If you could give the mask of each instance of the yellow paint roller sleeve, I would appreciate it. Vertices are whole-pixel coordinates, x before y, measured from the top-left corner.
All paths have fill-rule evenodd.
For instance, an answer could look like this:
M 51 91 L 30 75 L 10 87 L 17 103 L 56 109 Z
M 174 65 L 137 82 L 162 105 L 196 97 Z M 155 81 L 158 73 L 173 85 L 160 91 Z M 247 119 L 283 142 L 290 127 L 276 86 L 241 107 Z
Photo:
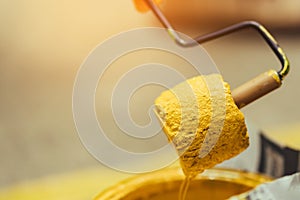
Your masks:
M 168 138 L 174 145 L 180 157 L 181 166 L 184 172 L 187 176 L 192 177 L 202 172 L 206 169 L 210 168 L 223 161 L 231 158 L 237 155 L 249 146 L 249 140 L 243 114 L 236 106 L 232 97 L 229 84 L 223 81 L 222 76 L 216 73 L 211 75 L 194 77 L 184 82 L 179 84 L 170 90 L 165 91 L 156 99 L 155 104 L 158 115 L 163 123 L 163 129 Z

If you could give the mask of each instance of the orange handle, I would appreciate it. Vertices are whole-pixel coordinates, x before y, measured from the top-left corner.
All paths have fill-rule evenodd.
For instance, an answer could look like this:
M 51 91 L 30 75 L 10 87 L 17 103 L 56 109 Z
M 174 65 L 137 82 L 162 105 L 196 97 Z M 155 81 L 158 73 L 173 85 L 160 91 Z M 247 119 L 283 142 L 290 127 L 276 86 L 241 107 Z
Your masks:
M 150 7 L 149 7 L 147 2 L 144 0 L 133 0 L 133 4 L 134 3 L 136 9 L 140 12 L 147 12 L 149 9 L 150 11 Z M 156 0 L 154 1 L 156 4 L 160 4 L 162 0 Z

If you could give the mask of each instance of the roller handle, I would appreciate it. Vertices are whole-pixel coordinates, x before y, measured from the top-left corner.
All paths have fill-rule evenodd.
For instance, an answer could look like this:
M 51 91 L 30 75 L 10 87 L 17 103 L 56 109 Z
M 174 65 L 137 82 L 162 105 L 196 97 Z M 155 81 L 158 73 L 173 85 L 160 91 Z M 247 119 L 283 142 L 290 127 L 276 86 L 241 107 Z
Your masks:
M 241 108 L 256 100 L 270 92 L 280 87 L 282 82 L 278 74 L 275 70 L 270 70 L 266 72 L 261 74 L 253 79 L 240 86 L 232 91 L 232 96 L 238 108 Z

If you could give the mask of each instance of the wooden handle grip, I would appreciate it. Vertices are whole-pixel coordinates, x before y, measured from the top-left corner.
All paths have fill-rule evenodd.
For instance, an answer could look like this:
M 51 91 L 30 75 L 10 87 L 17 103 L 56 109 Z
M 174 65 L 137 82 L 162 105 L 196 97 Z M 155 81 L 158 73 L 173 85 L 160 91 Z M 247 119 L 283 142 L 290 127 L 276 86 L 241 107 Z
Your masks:
M 251 80 L 240 86 L 232 91 L 232 96 L 238 108 L 241 108 L 247 105 L 252 102 L 277 88 L 281 86 L 281 80 L 278 74 L 275 70 L 270 70 L 270 71 L 263 73 Z

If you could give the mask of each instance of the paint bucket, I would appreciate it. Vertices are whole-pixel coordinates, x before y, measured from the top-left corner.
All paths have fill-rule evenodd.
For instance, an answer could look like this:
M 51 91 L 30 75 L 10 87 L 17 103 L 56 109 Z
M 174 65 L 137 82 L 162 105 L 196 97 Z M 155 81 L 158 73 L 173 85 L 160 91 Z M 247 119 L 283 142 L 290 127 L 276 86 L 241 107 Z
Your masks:
M 178 199 L 179 189 L 185 177 L 180 168 L 170 168 L 158 171 L 135 176 L 107 189 L 98 195 L 95 200 L 155 200 Z M 209 169 L 195 178 L 190 184 L 187 194 L 187 200 L 201 199 L 210 200 L 208 199 L 217 200 L 221 199 L 223 200 L 235 195 L 243 194 L 260 184 L 264 183 L 271 180 L 271 178 L 262 175 L 238 170 L 216 168 L 214 169 Z

